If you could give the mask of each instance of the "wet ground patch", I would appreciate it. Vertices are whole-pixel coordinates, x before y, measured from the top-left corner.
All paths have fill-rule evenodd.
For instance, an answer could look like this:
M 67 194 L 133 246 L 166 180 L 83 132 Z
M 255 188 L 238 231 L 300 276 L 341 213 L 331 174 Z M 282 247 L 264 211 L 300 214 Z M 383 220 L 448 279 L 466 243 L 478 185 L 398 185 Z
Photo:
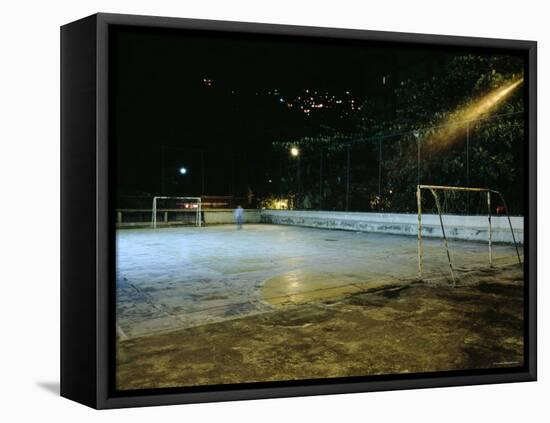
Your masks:
M 309 303 L 277 307 L 272 312 L 172 332 L 168 334 L 142 337 L 119 342 L 117 358 L 117 388 L 128 389 L 340 377 L 522 366 L 523 360 L 523 276 L 520 268 L 511 267 L 491 271 L 479 276 L 477 285 L 471 277 L 464 286 L 460 282 L 456 288 L 416 283 L 348 295 L 339 298 L 319 299 Z
M 408 284 L 417 274 L 417 241 L 415 237 L 271 225 L 247 225 L 239 232 L 232 224 L 200 228 L 138 229 L 117 231 L 117 256 L 116 303 L 117 323 L 121 332 L 128 338 L 148 336 L 251 316 L 278 308 L 326 302 L 337 304 L 342 297 Z M 487 249 L 482 243 L 452 242 L 453 259 L 458 263 L 480 268 L 478 275 L 460 273 L 460 277 L 465 279 L 470 275 L 473 285 L 485 280 L 492 284 L 495 270 L 483 271 L 487 266 Z M 425 278 L 431 278 L 443 274 L 449 276 L 447 258 L 442 249 L 441 240 L 425 239 Z M 509 246 L 495 246 L 494 264 L 517 260 L 515 249 Z M 402 300 L 405 291 L 390 291 L 369 301 L 373 304 L 382 304 L 384 299 L 395 302 L 404 310 L 407 306 Z M 500 275 L 499 283 L 508 283 L 507 275 Z M 452 285 L 447 279 L 444 284 Z

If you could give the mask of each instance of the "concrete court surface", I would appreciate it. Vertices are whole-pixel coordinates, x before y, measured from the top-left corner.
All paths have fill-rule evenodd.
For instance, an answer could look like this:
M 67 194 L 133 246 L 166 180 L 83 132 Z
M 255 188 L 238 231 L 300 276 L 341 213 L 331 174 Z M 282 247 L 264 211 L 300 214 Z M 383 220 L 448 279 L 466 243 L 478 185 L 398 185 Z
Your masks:
M 117 231 L 117 328 L 120 340 L 155 334 L 272 311 L 276 307 L 344 296 L 387 285 L 398 285 L 417 278 L 417 241 L 414 237 L 272 225 L 246 225 L 239 232 L 232 224 L 199 228 L 191 227 L 152 229 L 127 229 Z M 487 244 L 451 241 L 450 246 L 455 267 L 471 269 L 488 267 Z M 427 279 L 436 276 L 450 278 L 448 260 L 441 240 L 424 240 L 424 274 Z M 495 264 L 499 266 L 517 262 L 514 247 L 498 245 L 494 249 Z
M 430 286 L 422 283 L 352 295 L 338 299 L 284 307 L 268 313 L 123 341 L 118 343 L 116 385 L 120 390 L 148 388 L 178 387 L 272 381 L 413 373 L 522 366 L 523 362 L 523 289 L 521 268 L 515 265 L 494 271 L 480 272 L 474 275 L 475 280 L 456 286 Z
M 118 231 L 117 312 L 118 333 L 116 385 L 119 390 L 338 377 L 520 366 L 523 362 L 523 274 L 512 246 L 496 246 L 495 251 L 495 268 L 487 268 L 487 244 L 451 242 L 455 265 L 461 268 L 457 288 L 449 286 L 448 261 L 440 239 L 425 242 L 425 262 L 427 281 L 416 281 L 417 267 L 416 238 L 408 237 L 268 225 L 249 225 L 239 232 L 232 226 L 127 230 Z

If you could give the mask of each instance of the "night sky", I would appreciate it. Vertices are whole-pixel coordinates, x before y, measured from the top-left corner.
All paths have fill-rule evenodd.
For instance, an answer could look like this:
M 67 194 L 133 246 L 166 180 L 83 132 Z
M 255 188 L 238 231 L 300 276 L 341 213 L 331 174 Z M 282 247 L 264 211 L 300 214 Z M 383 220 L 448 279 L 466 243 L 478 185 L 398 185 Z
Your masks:
M 318 134 L 320 125 L 345 131 L 351 127 L 350 117 L 367 97 L 385 99 L 385 92 L 405 74 L 409 78 L 428 78 L 432 68 L 449 54 L 433 50 L 358 42 L 275 36 L 250 36 L 237 34 L 120 27 L 110 33 L 110 112 L 111 138 L 115 143 L 117 195 L 121 207 L 125 197 L 166 194 L 171 195 L 244 195 L 249 186 L 257 194 L 266 193 L 270 188 L 266 183 L 270 178 L 274 164 L 273 142 Z M 185 176 L 179 175 L 178 169 L 183 166 L 189 171 Z

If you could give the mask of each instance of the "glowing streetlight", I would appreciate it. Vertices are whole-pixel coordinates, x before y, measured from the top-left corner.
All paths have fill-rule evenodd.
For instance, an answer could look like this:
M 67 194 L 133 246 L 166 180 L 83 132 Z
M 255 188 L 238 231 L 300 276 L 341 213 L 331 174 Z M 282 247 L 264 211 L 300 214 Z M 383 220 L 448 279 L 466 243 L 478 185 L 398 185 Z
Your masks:
M 292 147 L 290 151 L 291 155 L 294 157 L 300 156 L 299 155 L 299 149 L 296 147 Z
M 187 173 L 187 169 L 185 167 L 181 167 L 179 170 L 179 172 L 181 175 L 185 175 Z

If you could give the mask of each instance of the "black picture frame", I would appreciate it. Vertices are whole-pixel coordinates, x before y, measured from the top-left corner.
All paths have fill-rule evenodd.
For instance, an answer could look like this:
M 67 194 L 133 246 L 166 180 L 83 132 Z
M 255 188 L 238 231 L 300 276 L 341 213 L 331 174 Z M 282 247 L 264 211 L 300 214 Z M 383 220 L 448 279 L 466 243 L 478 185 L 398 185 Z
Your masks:
M 98 409 L 298 396 L 531 381 L 537 378 L 536 267 L 537 228 L 536 223 L 536 172 L 537 44 L 533 41 L 524 41 L 294 26 L 111 14 L 98 13 L 61 27 L 61 396 Z M 525 270 L 526 342 L 525 366 L 519 369 L 479 372 L 465 375 L 460 373 L 424 374 L 371 377 L 366 380 L 349 379 L 308 381 L 283 384 L 267 383 L 187 390 L 178 389 L 122 394 L 111 389 L 113 370 L 114 326 L 111 322 L 114 297 L 110 283 L 113 277 L 113 246 L 114 220 L 110 211 L 113 200 L 108 180 L 113 165 L 109 160 L 109 83 L 108 76 L 109 54 L 108 45 L 109 29 L 114 25 L 233 32 L 253 35 L 258 34 L 304 36 L 322 39 L 357 40 L 455 47 L 512 50 L 523 53 L 527 59 L 527 124 L 526 187 L 528 210 L 526 214 Z

